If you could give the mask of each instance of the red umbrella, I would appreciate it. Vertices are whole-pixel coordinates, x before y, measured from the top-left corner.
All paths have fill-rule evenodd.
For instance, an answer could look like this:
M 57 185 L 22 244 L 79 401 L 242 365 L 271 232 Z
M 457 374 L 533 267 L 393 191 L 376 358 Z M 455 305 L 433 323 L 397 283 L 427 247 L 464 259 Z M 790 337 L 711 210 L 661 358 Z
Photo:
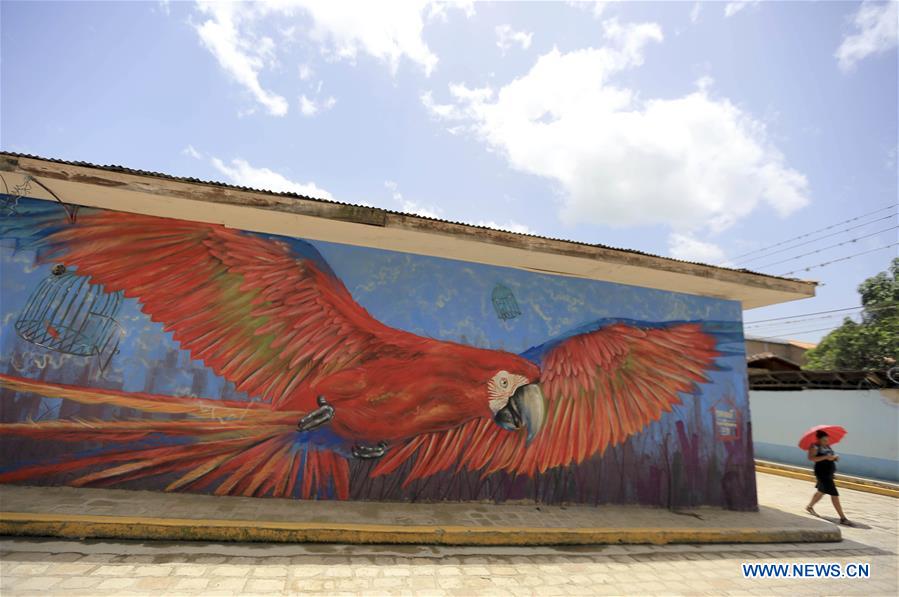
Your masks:
M 847 431 L 842 426 L 834 425 L 818 425 L 805 432 L 799 442 L 799 447 L 804 450 L 807 450 L 818 441 L 816 435 L 818 431 L 824 431 L 828 436 L 830 444 L 834 444 L 840 441 L 846 435 Z

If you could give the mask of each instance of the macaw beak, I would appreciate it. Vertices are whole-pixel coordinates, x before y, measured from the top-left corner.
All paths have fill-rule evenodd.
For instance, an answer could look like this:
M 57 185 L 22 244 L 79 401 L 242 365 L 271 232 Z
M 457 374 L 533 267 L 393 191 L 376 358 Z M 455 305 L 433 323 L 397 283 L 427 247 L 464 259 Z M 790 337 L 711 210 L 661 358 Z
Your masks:
M 508 430 L 515 430 L 525 427 L 527 431 L 527 441 L 528 445 L 542 428 L 546 417 L 546 402 L 539 383 L 520 386 L 502 409 L 498 410 L 493 420 L 501 427 Z

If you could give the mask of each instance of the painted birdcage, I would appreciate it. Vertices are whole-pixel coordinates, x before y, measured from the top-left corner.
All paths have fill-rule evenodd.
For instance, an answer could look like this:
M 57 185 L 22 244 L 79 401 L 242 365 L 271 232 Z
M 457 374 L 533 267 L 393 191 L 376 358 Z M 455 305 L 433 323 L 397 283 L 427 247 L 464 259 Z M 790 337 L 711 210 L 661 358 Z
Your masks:
M 89 277 L 77 275 L 62 265 L 56 265 L 49 276 L 43 280 L 29 298 L 24 310 L 15 323 L 16 332 L 22 339 L 39 346 L 65 354 L 87 357 L 97 357 L 100 369 L 104 369 L 117 351 L 122 332 L 122 328 L 115 319 L 123 299 L 123 292 L 108 292 L 100 285 L 90 284 Z
M 497 284 L 492 292 L 492 302 L 498 317 L 503 320 L 508 320 L 513 319 L 521 315 L 521 311 L 513 293 L 509 288 L 501 284 Z

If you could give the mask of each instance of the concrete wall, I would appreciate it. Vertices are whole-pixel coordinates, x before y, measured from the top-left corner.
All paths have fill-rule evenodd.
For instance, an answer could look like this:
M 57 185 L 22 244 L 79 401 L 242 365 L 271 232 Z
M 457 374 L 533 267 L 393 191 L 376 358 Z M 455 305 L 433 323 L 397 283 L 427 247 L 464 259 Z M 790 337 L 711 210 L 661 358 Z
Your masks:
M 284 236 L 247 233 L 217 225 L 83 208 L 72 224 L 57 203 L 19 199 L 15 213 L 0 218 L 0 323 L 0 481 L 317 499 L 404 500 L 468 500 L 646 504 L 670 507 L 713 505 L 749 510 L 756 506 L 740 303 L 624 285 Z M 70 305 L 75 298 L 104 304 L 89 311 Z M 88 354 L 79 336 L 99 343 L 99 355 Z M 313 410 L 320 426 L 296 428 Z M 335 411 L 317 407 L 322 396 Z M 60 262 L 69 269 L 51 273 Z
M 811 467 L 805 453 L 797 447 L 798 439 L 806 429 L 818 424 L 839 424 L 847 429 L 847 436 L 834 447 L 839 456 L 838 472 L 899 482 L 899 390 L 832 390 L 816 389 L 794 392 L 750 391 L 750 403 L 753 421 L 753 437 L 756 458 Z

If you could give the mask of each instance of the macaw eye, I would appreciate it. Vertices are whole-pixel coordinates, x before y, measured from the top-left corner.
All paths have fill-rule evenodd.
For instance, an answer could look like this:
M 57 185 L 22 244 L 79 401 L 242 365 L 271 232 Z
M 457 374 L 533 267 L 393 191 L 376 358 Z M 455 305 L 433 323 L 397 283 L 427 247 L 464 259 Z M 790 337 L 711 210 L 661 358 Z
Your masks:
M 509 380 L 506 378 L 502 378 L 500 381 L 500 386 L 505 389 L 506 388 L 508 388 L 509 384 Z

